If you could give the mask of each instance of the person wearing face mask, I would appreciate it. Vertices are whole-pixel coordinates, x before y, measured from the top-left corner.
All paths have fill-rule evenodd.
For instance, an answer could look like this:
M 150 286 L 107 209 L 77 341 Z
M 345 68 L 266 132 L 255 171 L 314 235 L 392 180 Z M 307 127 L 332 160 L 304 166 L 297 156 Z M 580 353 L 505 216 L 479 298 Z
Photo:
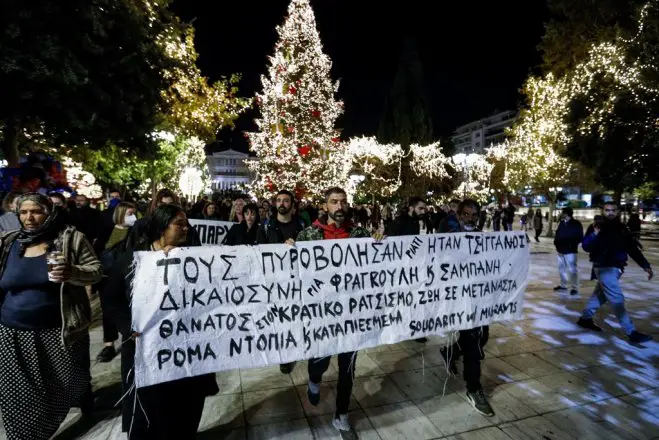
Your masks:
M 448 368 L 453 374 L 457 374 L 456 362 L 461 355 L 463 359 L 463 377 L 466 383 L 467 391 L 467 399 L 476 410 L 484 416 L 491 417 L 494 413 L 485 395 L 480 381 L 481 373 L 481 361 L 484 357 L 484 347 L 489 337 L 489 325 L 471 329 L 459 331 L 459 339 L 452 347 L 442 348 L 440 352 Z M 452 233 L 463 232 L 480 232 L 477 226 L 479 218 L 480 206 L 475 200 L 466 199 L 459 204 L 457 211 L 457 216 L 459 227 L 456 229 L 440 231 Z
M 334 187 L 326 191 L 325 196 L 326 207 L 328 216 L 317 220 L 311 226 L 304 229 L 297 237 L 297 241 L 312 241 L 328 239 L 336 239 L 372 237 L 368 230 L 354 225 L 348 218 L 348 205 L 346 192 L 342 188 Z M 338 382 L 336 388 L 336 409 L 333 424 L 344 440 L 355 440 L 359 437 L 348 421 L 348 411 L 353 384 L 357 352 L 338 353 Z M 315 407 L 320 401 L 320 385 L 323 375 L 329 368 L 331 357 L 308 360 L 308 370 L 309 378 L 307 394 L 310 403 Z M 379 235 L 375 233 L 374 238 L 381 239 Z
M 293 246 L 298 235 L 304 228 L 304 224 L 294 215 L 295 199 L 292 192 L 286 190 L 282 190 L 277 193 L 275 200 L 276 217 L 272 218 L 258 229 L 256 240 L 258 244 L 279 244 L 284 243 Z M 289 374 L 294 370 L 295 362 L 280 364 L 280 371 L 284 374 Z
M 583 239 L 583 227 L 581 223 L 573 218 L 573 211 L 571 207 L 562 208 L 561 220 L 555 234 L 554 243 L 557 252 L 558 266 L 561 281 L 559 285 L 554 288 L 554 291 L 561 292 L 567 292 L 569 283 L 570 291 L 570 295 L 578 295 L 578 289 L 579 280 L 578 271 L 578 247 Z
M 135 204 L 128 202 L 120 202 L 115 208 L 113 212 L 113 218 L 114 226 L 109 235 L 101 237 L 95 243 L 95 250 L 100 257 L 103 267 L 104 275 L 107 276 L 116 257 L 117 250 L 123 243 L 137 220 L 136 214 L 137 210 Z M 103 335 L 104 346 L 96 357 L 98 362 L 104 363 L 112 361 L 116 355 L 115 342 L 118 338 L 118 331 L 116 325 L 105 311 L 105 306 L 101 300 Z M 106 278 L 96 285 L 97 291 L 101 291 L 105 288 Z
M 602 329 L 593 322 L 593 318 L 598 309 L 608 301 L 627 336 L 630 343 L 635 344 L 651 341 L 653 337 L 637 331 L 625 308 L 623 291 L 620 286 L 619 279 L 622 275 L 629 256 L 648 274 L 648 280 L 653 279 L 653 271 L 650 264 L 644 256 L 632 233 L 620 220 L 620 211 L 617 203 L 606 203 L 603 208 L 603 216 L 588 228 L 582 246 L 585 251 L 590 253 L 590 260 L 593 264 L 591 279 L 597 280 L 594 292 L 585 307 L 577 323 L 581 327 L 600 333 Z
M 257 234 L 259 227 L 260 218 L 259 213 L 259 207 L 254 203 L 249 203 L 243 207 L 243 216 L 244 220 L 240 223 L 232 226 L 221 244 L 231 246 L 244 245 L 253 245 L 257 244 Z
M 427 206 L 424 200 L 419 197 L 414 197 L 409 200 L 407 210 L 402 212 L 393 222 L 389 224 L 386 230 L 386 236 L 395 236 L 418 235 L 420 234 L 420 222 L 426 220 L 427 210 Z M 415 339 L 416 342 L 423 343 L 427 341 L 426 337 Z

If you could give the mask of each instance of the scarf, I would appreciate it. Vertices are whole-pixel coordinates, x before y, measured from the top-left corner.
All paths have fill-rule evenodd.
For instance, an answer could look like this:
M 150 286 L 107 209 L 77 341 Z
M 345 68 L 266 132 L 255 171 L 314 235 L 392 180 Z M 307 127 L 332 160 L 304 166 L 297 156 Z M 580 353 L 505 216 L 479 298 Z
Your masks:
M 39 228 L 32 230 L 25 229 L 21 221 L 21 228 L 16 239 L 20 245 L 20 255 L 24 255 L 25 249 L 33 245 L 55 240 L 63 229 L 65 225 L 60 220 L 59 209 L 56 209 L 48 197 L 38 193 L 29 193 L 19 196 L 16 202 L 16 215 L 20 218 L 20 208 L 23 202 L 30 201 L 36 203 L 49 215 Z

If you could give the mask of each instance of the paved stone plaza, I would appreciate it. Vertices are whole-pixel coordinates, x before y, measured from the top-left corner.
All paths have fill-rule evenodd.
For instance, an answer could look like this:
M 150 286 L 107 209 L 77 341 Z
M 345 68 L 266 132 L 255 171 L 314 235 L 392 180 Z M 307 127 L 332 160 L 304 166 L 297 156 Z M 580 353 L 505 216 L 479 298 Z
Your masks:
M 359 355 L 350 417 L 363 440 L 439 439 L 484 440 L 650 439 L 659 437 L 659 343 L 653 342 L 639 348 L 627 344 L 610 309 L 606 305 L 598 317 L 604 320 L 604 333 L 599 334 L 583 331 L 574 324 L 593 285 L 589 280 L 590 268 L 586 255 L 581 254 L 582 294 L 575 299 L 557 295 L 552 290 L 558 279 L 553 249 L 548 238 L 540 244 L 534 244 L 523 320 L 492 325 L 483 368 L 483 383 L 496 414 L 492 419 L 477 414 L 466 401 L 464 381 L 459 377 L 448 377 L 439 353 L 443 338 L 434 338 L 426 345 L 409 342 L 362 351 Z M 334 359 L 321 390 L 322 400 L 318 407 L 310 407 L 306 397 L 306 363 L 299 363 L 291 376 L 282 375 L 277 367 L 219 373 L 220 394 L 207 399 L 198 439 L 339 439 L 331 424 L 335 396 L 333 388 L 338 376 Z M 119 359 L 111 363 L 94 365 L 92 372 L 99 410 L 97 424 L 90 429 L 75 424 L 80 415 L 73 410 L 55 440 L 76 438 L 100 440 L 124 439 L 117 410 L 111 408 L 120 396 Z M 659 341 L 659 279 L 648 282 L 643 271 L 633 264 L 625 274 L 623 281 L 628 307 L 639 330 L 652 334 Z M 659 242 L 646 242 L 647 256 L 659 268 Z M 97 327 L 92 330 L 92 359 L 102 346 L 101 328 Z

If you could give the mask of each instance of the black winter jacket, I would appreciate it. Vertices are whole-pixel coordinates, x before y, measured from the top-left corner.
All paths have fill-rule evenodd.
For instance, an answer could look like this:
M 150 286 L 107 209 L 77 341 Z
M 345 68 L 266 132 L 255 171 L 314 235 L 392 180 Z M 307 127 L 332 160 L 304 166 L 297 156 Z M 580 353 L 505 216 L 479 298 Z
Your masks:
M 260 226 L 256 238 L 258 244 L 279 244 L 284 243 L 285 239 L 281 230 L 279 221 L 274 217 L 265 224 Z M 305 227 L 304 223 L 294 216 L 292 220 L 296 226 L 295 233 L 292 238 L 296 238 L 298 235 Z
M 578 246 L 582 243 L 584 237 L 582 224 L 578 221 L 574 219 L 570 219 L 568 222 L 561 221 L 557 229 L 554 240 L 554 244 L 558 253 L 563 254 L 574 254 L 578 252 Z
M 612 221 L 603 221 L 599 234 L 595 235 L 593 225 L 589 226 L 583 241 L 583 249 L 590 254 L 590 261 L 593 262 L 594 267 L 616 267 L 623 268 L 626 264 L 629 255 L 642 269 L 650 268 L 650 264 L 644 256 L 640 249 L 639 244 L 634 238 L 630 230 L 618 220 Z
M 395 236 L 418 235 L 420 234 L 420 227 L 419 220 L 412 217 L 406 213 L 403 213 L 392 222 L 388 226 L 386 230 L 386 236 Z

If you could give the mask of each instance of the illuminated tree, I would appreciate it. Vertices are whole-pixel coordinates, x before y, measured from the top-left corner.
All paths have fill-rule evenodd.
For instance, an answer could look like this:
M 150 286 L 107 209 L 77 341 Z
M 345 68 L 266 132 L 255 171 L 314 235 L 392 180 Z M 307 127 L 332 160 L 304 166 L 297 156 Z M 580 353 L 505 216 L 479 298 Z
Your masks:
M 618 33 L 630 30 L 636 31 L 635 17 L 639 9 L 645 4 L 647 0 L 548 0 L 547 4 L 551 17 L 545 25 L 545 34 L 539 47 L 543 55 L 543 66 L 546 73 L 551 73 L 558 77 L 562 77 L 586 59 L 592 46 L 615 39 Z
M 256 120 L 259 131 L 247 134 L 250 142 L 250 148 L 260 159 L 247 164 L 258 175 L 252 185 L 252 191 L 259 196 L 270 194 L 282 189 L 295 190 L 298 196 L 309 196 L 320 195 L 328 186 L 345 184 L 342 147 L 335 125 L 336 120 L 343 111 L 343 104 L 334 98 L 339 84 L 332 81 L 330 75 L 331 61 L 323 51 L 313 12 L 308 0 L 291 0 L 284 24 L 276 28 L 280 37 L 275 46 L 275 53 L 270 59 L 267 76 L 262 76 L 263 91 L 255 97 L 262 117 Z
M 354 191 L 366 196 L 390 197 L 397 191 L 401 184 L 401 160 L 404 152 L 399 144 L 381 144 L 373 137 L 350 138 L 346 145 L 345 152 L 346 159 L 344 163 L 346 167 L 344 173 L 348 176 L 352 175 L 363 176 L 363 180 L 359 179 L 350 181 L 355 185 Z
M 131 188 L 140 188 L 140 192 L 145 193 L 147 187 L 151 193 L 162 187 L 177 188 L 181 173 L 188 168 L 195 168 L 201 170 L 203 184 L 207 183 L 210 177 L 206 163 L 205 143 L 198 138 L 163 131 L 155 133 L 153 137 L 157 147 L 152 159 L 146 160 L 116 146 L 110 146 L 102 151 L 80 148 L 71 149 L 66 153 L 76 160 L 86 165 L 85 169 L 92 172 L 98 180 L 108 186 L 114 186 L 119 185 Z
M 171 131 L 200 139 L 209 143 L 214 141 L 218 131 L 223 127 L 232 126 L 235 120 L 248 106 L 248 100 L 235 96 L 238 90 L 236 85 L 241 76 L 235 75 L 209 84 L 207 78 L 203 77 L 196 63 L 198 56 L 194 46 L 194 29 L 190 26 L 172 26 L 159 42 L 160 46 L 170 59 L 175 61 L 172 67 L 164 70 L 163 74 L 167 80 L 171 82 L 171 86 L 162 91 L 168 109 L 162 116 L 162 123 L 158 126 L 162 130 Z
M 135 186 L 146 179 L 156 184 L 173 181 L 167 166 L 176 174 L 178 157 L 198 156 L 195 138 L 211 142 L 220 128 L 230 124 L 246 106 L 246 100 L 235 97 L 237 76 L 209 85 L 197 67 L 193 28 L 182 23 L 168 10 L 169 0 L 110 1 L 98 0 L 72 9 L 48 0 L 24 3 L 10 0 L 0 15 L 2 26 L 0 45 L 0 79 L 13 87 L 3 87 L 0 97 L 0 122 L 4 155 L 16 162 L 21 145 L 36 143 L 61 158 L 72 156 L 104 184 Z M 163 131 L 173 133 L 177 141 L 168 144 L 153 134 Z
M 583 62 L 570 71 L 565 80 L 569 89 L 568 112 L 565 119 L 568 139 L 566 155 L 593 170 L 596 181 L 607 188 L 614 190 L 616 200 L 620 200 L 623 191 L 633 189 L 654 178 L 659 172 L 659 62 L 659 1 L 647 2 L 640 12 L 634 34 L 629 37 L 619 36 L 613 40 L 592 46 Z
M 168 12 L 165 1 L 99 0 L 71 3 L 49 0 L 20 1 L 4 0 L 0 12 L 0 92 L 0 123 L 2 152 L 12 167 L 18 164 L 19 148 L 37 133 L 50 146 L 86 144 L 93 148 L 101 148 L 109 142 L 143 151 L 152 147 L 147 136 L 157 125 L 160 115 L 167 105 L 160 92 L 170 85 L 161 72 L 173 63 L 157 44 L 158 37 L 177 19 Z
M 157 39 L 158 46 L 172 62 L 161 73 L 172 86 L 160 92 L 167 106 L 161 108 L 155 131 L 149 134 L 149 143 L 155 145 L 147 153 L 115 143 L 109 143 L 101 149 L 82 144 L 64 151 L 79 160 L 85 169 L 97 176 L 101 182 L 109 186 L 122 185 L 128 187 L 149 186 L 154 194 L 158 187 L 164 185 L 170 188 L 177 187 L 180 174 L 185 167 L 194 167 L 202 170 L 203 183 L 209 178 L 205 161 L 204 143 L 212 142 L 221 127 L 232 125 L 236 118 L 247 106 L 247 100 L 237 97 L 235 83 L 240 78 L 236 75 L 229 79 L 222 79 L 211 85 L 201 74 L 196 62 L 198 56 L 194 47 L 194 28 L 176 22 L 165 28 Z
M 531 77 L 526 83 L 523 90 L 527 100 L 527 107 L 522 110 L 514 125 L 507 131 L 508 141 L 505 147 L 505 172 L 503 184 L 514 191 L 530 185 L 534 192 L 546 196 L 552 213 L 558 191 L 554 188 L 566 186 L 572 167 L 568 160 L 560 154 L 568 140 L 564 121 L 567 110 L 568 89 L 563 81 L 555 79 L 550 73 L 545 79 Z M 554 216 L 550 215 L 547 236 L 553 236 L 552 225 Z
M 490 188 L 493 170 L 495 165 L 489 161 L 485 155 L 479 154 L 457 154 L 450 158 L 453 167 L 456 171 L 456 179 L 459 183 L 452 193 L 450 198 L 456 198 L 460 199 L 469 198 L 482 202 L 487 201 L 490 195 Z

